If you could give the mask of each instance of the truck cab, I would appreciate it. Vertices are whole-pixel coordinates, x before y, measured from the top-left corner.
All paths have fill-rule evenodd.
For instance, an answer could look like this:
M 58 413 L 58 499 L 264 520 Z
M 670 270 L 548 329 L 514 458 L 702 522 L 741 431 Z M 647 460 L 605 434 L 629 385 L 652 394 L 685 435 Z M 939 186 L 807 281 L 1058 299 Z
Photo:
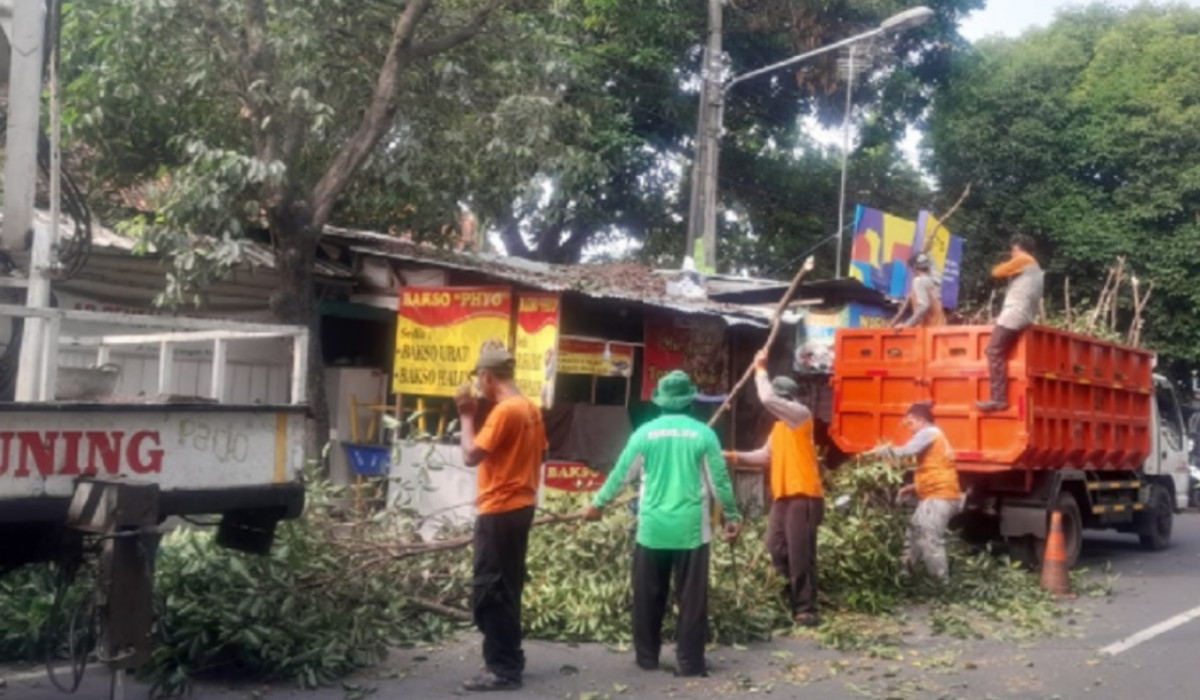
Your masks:
M 1169 483 L 1174 507 L 1179 510 L 1188 508 L 1189 476 L 1189 454 L 1191 443 L 1176 392 L 1170 381 L 1160 375 L 1154 375 L 1154 399 L 1152 403 L 1153 429 L 1151 433 L 1152 448 L 1145 461 L 1142 470 L 1147 476 L 1155 477 L 1163 484 Z

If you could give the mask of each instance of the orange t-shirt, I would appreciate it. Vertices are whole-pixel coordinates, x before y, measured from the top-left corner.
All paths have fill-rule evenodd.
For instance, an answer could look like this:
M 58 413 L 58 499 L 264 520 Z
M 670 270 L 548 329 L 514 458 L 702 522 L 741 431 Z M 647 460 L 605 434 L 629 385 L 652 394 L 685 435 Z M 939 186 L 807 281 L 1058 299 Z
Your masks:
M 477 508 L 479 513 L 501 513 L 536 504 L 539 472 L 547 442 L 541 411 L 525 396 L 515 396 L 504 400 L 493 408 L 473 443 L 488 454 L 478 467 L 477 484 Z
M 770 489 L 772 497 L 777 499 L 801 496 L 820 498 L 823 494 L 813 436 L 813 420 L 809 418 L 792 430 L 783 420 L 775 422 L 769 438 L 770 452 Z

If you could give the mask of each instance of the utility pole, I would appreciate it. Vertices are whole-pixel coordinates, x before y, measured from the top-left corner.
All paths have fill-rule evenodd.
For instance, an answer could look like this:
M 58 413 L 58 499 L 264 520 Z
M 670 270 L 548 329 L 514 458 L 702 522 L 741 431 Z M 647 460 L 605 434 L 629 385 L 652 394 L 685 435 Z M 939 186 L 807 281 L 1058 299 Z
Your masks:
M 855 55 L 856 45 L 852 44 L 848 48 L 848 58 L 846 78 L 846 88 L 845 113 L 843 123 L 843 134 L 841 166 L 841 178 L 838 209 L 838 220 L 835 271 L 835 279 L 840 279 L 842 275 L 842 269 L 846 198 L 847 174 L 848 159 L 850 144 L 850 134 L 853 87 L 855 76 Z
M 724 91 L 721 84 L 723 45 L 723 0 L 708 0 L 708 36 L 701 69 L 702 83 L 693 161 L 686 255 L 693 257 L 697 270 L 704 273 L 713 273 L 716 269 L 716 240 L 717 180 Z

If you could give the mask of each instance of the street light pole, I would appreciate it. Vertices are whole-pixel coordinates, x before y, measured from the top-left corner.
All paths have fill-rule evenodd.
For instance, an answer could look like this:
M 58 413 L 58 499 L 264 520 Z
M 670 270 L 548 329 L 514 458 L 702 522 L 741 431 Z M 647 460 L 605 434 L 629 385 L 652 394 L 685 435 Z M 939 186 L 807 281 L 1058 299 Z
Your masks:
M 915 7 L 887 18 L 878 27 L 834 43 L 734 77 L 722 85 L 720 81 L 721 35 L 721 0 L 709 0 L 709 34 L 703 70 L 704 85 L 701 92 L 701 114 L 698 120 L 696 151 L 693 160 L 693 181 L 689 214 L 687 255 L 697 256 L 695 262 L 698 270 L 711 273 L 716 267 L 716 202 L 719 155 L 719 141 L 723 128 L 724 96 L 736 85 L 756 77 L 798 64 L 814 57 L 886 34 L 893 34 L 925 23 L 935 15 L 934 11 L 924 6 Z M 696 235 L 700 237 L 701 245 L 696 245 Z

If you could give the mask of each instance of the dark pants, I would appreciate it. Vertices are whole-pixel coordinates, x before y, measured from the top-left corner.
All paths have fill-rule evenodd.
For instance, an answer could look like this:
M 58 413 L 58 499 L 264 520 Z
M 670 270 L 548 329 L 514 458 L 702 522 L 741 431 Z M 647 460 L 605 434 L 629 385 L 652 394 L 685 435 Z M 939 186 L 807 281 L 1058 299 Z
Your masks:
M 998 325 L 993 328 L 990 340 L 985 352 L 988 361 L 991 401 L 1007 404 L 1007 364 L 1008 354 L 1020 338 L 1021 331 Z
M 526 661 L 521 646 L 521 597 L 526 574 L 526 554 L 535 508 L 531 506 L 511 511 L 477 516 L 474 533 L 474 572 L 472 598 L 474 621 L 483 635 L 483 656 L 488 670 L 499 677 L 520 680 Z
M 687 550 L 670 550 L 650 549 L 637 545 L 634 552 L 633 571 L 633 621 L 635 654 L 638 665 L 645 669 L 657 668 L 662 642 L 662 626 L 668 603 L 671 577 L 674 576 L 679 611 L 677 629 L 676 653 L 679 673 L 683 675 L 698 675 L 706 672 L 704 654 L 708 631 L 707 605 L 709 557 L 709 545 Z
M 787 590 L 793 615 L 816 614 L 818 609 L 817 544 L 818 528 L 823 518 L 824 499 L 798 496 L 775 500 L 772 504 L 768 521 L 767 548 L 776 571 L 787 581 Z

